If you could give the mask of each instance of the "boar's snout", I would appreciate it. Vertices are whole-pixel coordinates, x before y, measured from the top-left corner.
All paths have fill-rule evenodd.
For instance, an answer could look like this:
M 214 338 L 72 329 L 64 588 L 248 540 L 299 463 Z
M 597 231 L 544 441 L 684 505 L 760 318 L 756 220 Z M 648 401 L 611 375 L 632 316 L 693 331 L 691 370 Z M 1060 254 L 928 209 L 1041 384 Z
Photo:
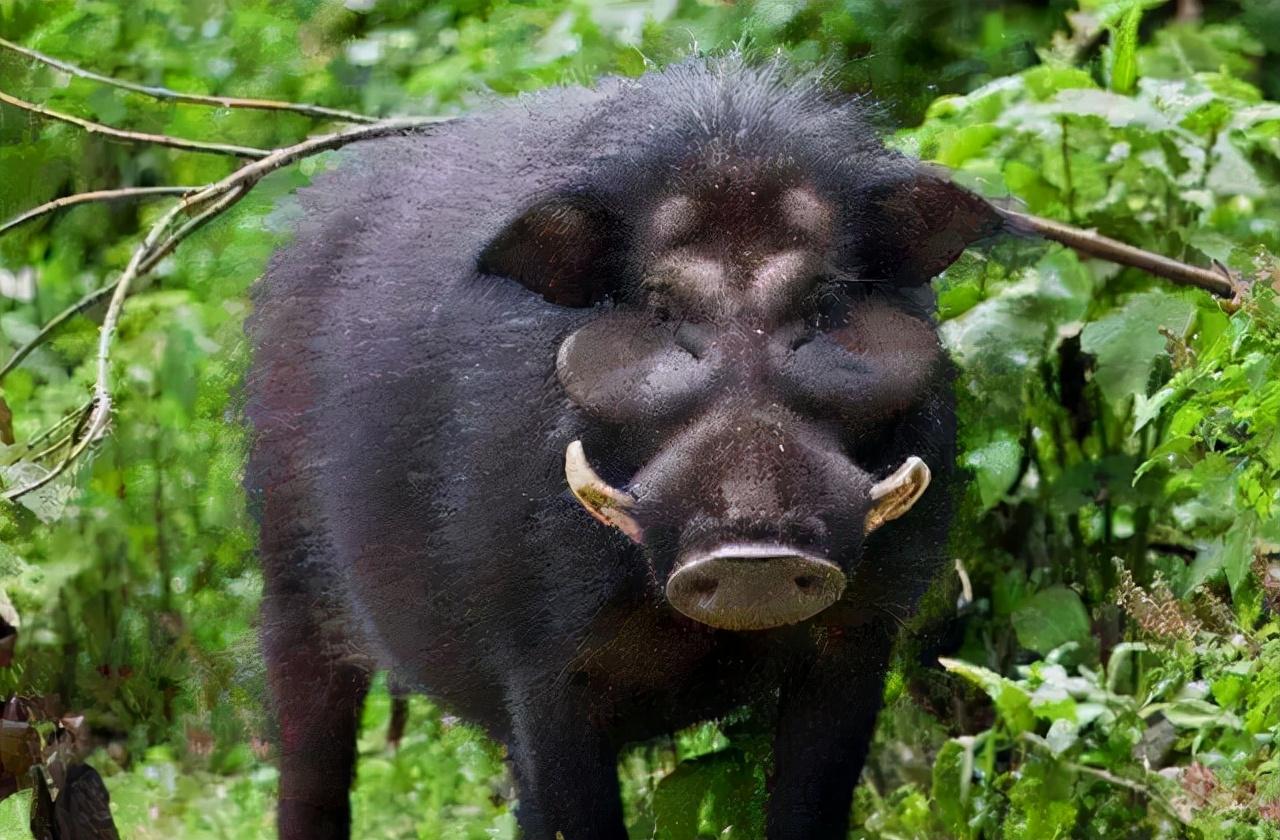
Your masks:
M 807 536 L 804 528 L 781 527 L 796 504 L 782 504 L 771 518 L 758 509 L 750 519 L 686 515 L 675 541 L 684 544 L 666 580 L 665 594 L 672 607 L 688 617 L 716 628 L 731 630 L 762 630 L 807 620 L 833 605 L 845 591 L 845 569 L 828 557 L 831 534 L 816 540 L 811 517 Z M 890 475 L 872 484 L 870 476 L 847 464 L 844 506 L 860 515 L 842 520 L 847 529 L 857 523 L 864 535 L 907 513 L 929 485 L 931 472 L 922 459 L 912 456 Z M 592 468 L 579 441 L 574 441 L 566 448 L 565 473 L 571 492 L 594 518 L 623 532 L 638 544 L 649 544 L 649 518 L 629 492 L 608 485 Z M 761 504 L 760 481 L 733 484 L 721 478 L 719 496 L 725 512 L 747 501 Z M 706 469 L 675 471 L 686 478 L 706 479 Z M 681 447 L 665 452 L 666 459 L 684 461 Z M 679 498 L 694 498 L 687 487 L 677 487 Z M 835 481 L 827 495 L 840 495 Z M 648 472 L 662 472 L 662 466 L 649 465 Z M 701 518 L 701 525 L 690 527 L 690 519 Z M 818 553 L 804 546 L 821 543 Z M 771 537 L 760 531 L 779 531 Z
M 684 615 L 711 626 L 728 630 L 762 630 L 803 621 L 825 610 L 842 596 L 847 578 L 840 567 L 828 559 L 788 545 L 772 543 L 729 543 L 691 555 L 678 564 L 668 579 L 665 590 L 669 603 Z M 931 472 L 919 457 L 910 457 L 892 474 L 873 485 L 868 492 L 871 505 L 865 516 L 863 529 L 867 534 L 909 510 L 928 487 Z
M 833 604 L 843 592 L 845 581 L 844 573 L 833 562 L 780 545 L 759 544 L 729 544 L 687 559 L 671 574 L 666 586 L 667 597 L 672 606 L 688 617 L 717 628 L 732 630 L 761 630 L 802 621 L 815 615 Z

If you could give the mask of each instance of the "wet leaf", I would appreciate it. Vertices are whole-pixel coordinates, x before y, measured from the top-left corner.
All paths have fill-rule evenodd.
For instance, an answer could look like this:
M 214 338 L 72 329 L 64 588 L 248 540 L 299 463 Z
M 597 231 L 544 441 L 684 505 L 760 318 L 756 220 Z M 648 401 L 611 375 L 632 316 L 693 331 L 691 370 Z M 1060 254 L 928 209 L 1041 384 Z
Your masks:
M 985 444 L 970 447 L 964 457 L 964 464 L 973 470 L 983 508 L 988 509 L 996 505 L 1012 487 L 1012 483 L 1017 475 L 1023 452 L 1022 444 L 1009 432 L 1002 430 L 997 432 L 994 439 Z
M 1111 30 L 1112 42 L 1111 89 L 1121 93 L 1128 93 L 1132 91 L 1137 79 L 1138 63 L 1137 59 L 1138 29 L 1143 13 L 1143 7 L 1136 2 L 1120 19 L 1116 26 Z
M 988 694 L 994 702 L 1003 720 L 1014 735 L 1033 729 L 1035 721 L 1034 715 L 1031 709 L 1029 692 L 1017 683 L 981 666 L 953 659 L 940 657 L 938 661 L 947 670 L 965 678 Z
M 1180 335 L 1190 326 L 1195 306 L 1185 296 L 1159 290 L 1136 294 L 1114 311 L 1087 324 L 1081 334 L 1081 348 L 1096 357 L 1095 380 L 1112 406 L 1123 407 L 1138 394 L 1145 395 L 1156 357 L 1165 353 L 1166 339 L 1160 332 L 1161 326 Z
M 1013 613 L 1012 622 L 1019 642 L 1025 647 L 1044 655 L 1069 642 L 1085 643 L 1090 637 L 1089 616 L 1078 594 L 1072 590 L 1060 585 L 1039 591 L 1025 602 Z

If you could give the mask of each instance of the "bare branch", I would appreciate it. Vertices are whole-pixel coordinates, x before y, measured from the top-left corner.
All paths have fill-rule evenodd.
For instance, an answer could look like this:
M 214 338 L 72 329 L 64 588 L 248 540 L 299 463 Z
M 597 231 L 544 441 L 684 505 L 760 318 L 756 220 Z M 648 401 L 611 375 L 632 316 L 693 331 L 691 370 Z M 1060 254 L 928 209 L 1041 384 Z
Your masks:
M 165 257 L 169 255 L 181 242 L 198 229 L 236 203 L 250 190 L 252 184 L 240 184 L 185 223 L 169 237 L 154 248 L 139 267 L 138 276 L 145 276 Z
M 325 151 L 336 149 L 355 142 L 403 133 L 412 129 L 449 121 L 449 117 L 392 118 L 372 125 L 356 127 L 335 133 L 311 138 L 294 145 L 277 149 L 260 159 L 241 167 L 223 179 L 184 199 L 181 205 L 188 207 L 199 205 L 241 184 L 251 185 L 267 174 L 303 158 Z
M 156 99 L 205 106 L 291 112 L 322 119 L 331 119 L 349 122 L 370 124 L 378 122 L 377 118 L 349 111 L 306 104 L 269 100 L 189 94 L 162 87 L 143 85 L 103 75 L 77 66 L 0 38 L 0 47 L 35 60 L 73 75 Z
M 85 434 L 72 448 L 66 456 L 53 468 L 40 478 L 27 484 L 9 490 L 0 495 L 0 499 L 12 502 L 23 496 L 46 486 L 57 478 L 86 450 L 93 440 L 93 436 Z M 94 411 L 90 414 L 90 418 L 97 417 L 97 408 L 95 403 Z
M 147 254 L 139 268 L 139 274 L 146 274 L 194 230 L 238 201 L 256 181 L 270 172 L 288 165 L 304 157 L 359 141 L 398 133 L 445 120 L 441 118 L 418 118 L 414 119 L 392 120 L 309 139 L 293 146 L 278 149 L 265 158 L 242 167 L 220 181 L 190 193 L 177 207 L 183 210 L 189 210 L 229 193 L 232 197 L 224 203 L 220 201 L 211 208 L 217 212 L 197 216 Z M 52 334 L 76 315 L 84 312 L 114 293 L 118 280 L 87 294 L 46 323 L 34 337 L 20 347 L 0 368 L 0 382 Z
M 259 159 L 267 156 L 269 151 L 257 148 L 227 144 L 207 143 L 168 136 L 134 132 L 115 128 L 60 112 L 14 97 L 0 90 L 0 102 L 47 118 L 72 124 L 90 133 L 129 142 L 146 143 L 196 152 L 227 155 L 242 158 Z
M 110 389 L 110 348 L 131 284 L 149 271 L 191 233 L 238 202 L 263 177 L 300 159 L 362 140 L 397 134 L 442 120 L 433 117 L 384 121 L 314 138 L 273 151 L 261 159 L 245 165 L 221 180 L 185 197 L 154 223 L 119 278 L 113 283 L 86 296 L 45 325 L 37 336 L 19 349 L 0 371 L 0 380 L 61 324 L 110 294 L 110 300 L 100 329 L 91 409 L 82 435 L 58 464 L 39 479 L 0 494 L 0 499 L 12 501 L 49 484 L 68 469 L 106 429 L 112 408 Z M 169 236 L 164 236 L 183 214 L 197 207 L 204 208 Z
M 134 187 L 86 192 L 62 197 L 30 209 L 0 225 L 0 236 L 22 225 L 63 208 L 91 202 L 105 202 L 130 198 L 143 198 L 170 195 L 183 195 L 196 191 L 200 187 L 180 186 L 158 186 L 154 187 Z
M 1227 273 L 1194 266 L 1120 242 L 1089 230 L 1075 227 L 1053 220 L 1000 208 L 999 213 L 1009 220 L 1014 230 L 1032 233 L 1067 246 L 1080 253 L 1122 265 L 1138 268 L 1156 276 L 1184 285 L 1196 286 L 1234 303 L 1240 291 L 1240 286 Z
M 0 369 L 0 382 L 32 352 L 73 317 L 86 311 L 111 296 L 119 283 L 118 279 L 88 293 L 44 324 L 36 335 L 19 347 Z M 188 235 L 241 198 L 244 190 L 230 194 L 231 200 L 217 203 L 189 221 L 171 237 L 160 244 L 146 259 L 140 268 L 139 275 L 146 275 Z
M 64 416 L 51 426 L 19 446 L 24 457 L 37 446 L 80 418 L 85 416 L 91 407 L 91 403 L 87 402 L 71 413 Z M 27 460 L 37 460 L 49 451 L 49 446 L 34 456 L 27 458 Z M 12 457 L 5 463 L 11 463 L 20 459 Z M 58 439 L 65 442 L 66 437 Z
M 72 429 L 65 435 L 57 438 L 38 452 L 30 456 L 26 459 L 33 462 L 39 461 L 53 452 L 69 443 L 73 443 L 78 437 L 93 407 L 92 401 L 88 401 L 72 414 L 64 418 L 58 425 L 72 425 Z M 52 430 L 48 430 L 40 435 L 40 439 L 46 439 L 52 434 Z M 34 442 L 28 446 L 28 450 L 35 447 Z
M 0 382 L 27 357 L 35 349 L 42 344 L 55 332 L 76 315 L 86 311 L 109 296 L 113 291 L 118 281 L 113 281 L 105 286 L 88 293 L 44 324 L 34 337 L 19 347 L 0 369 Z
M 97 368 L 92 397 L 93 406 L 81 437 L 58 464 L 37 480 L 5 491 L 0 498 L 11 501 L 46 486 L 58 477 L 98 438 L 105 432 L 110 417 L 112 405 L 109 384 L 109 351 L 130 285 L 137 276 L 142 263 L 156 246 L 164 232 L 176 221 L 183 209 L 183 203 L 177 203 L 153 225 L 117 281 L 100 330 L 97 357 Z

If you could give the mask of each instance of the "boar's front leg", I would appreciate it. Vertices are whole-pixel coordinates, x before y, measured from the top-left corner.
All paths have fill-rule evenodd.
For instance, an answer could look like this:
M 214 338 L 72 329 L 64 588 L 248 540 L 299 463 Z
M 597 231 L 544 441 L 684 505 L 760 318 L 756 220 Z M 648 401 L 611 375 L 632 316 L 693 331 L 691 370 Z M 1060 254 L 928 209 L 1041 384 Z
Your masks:
M 369 672 L 343 655 L 342 643 L 332 638 L 317 610 L 324 610 L 308 582 L 300 575 L 268 566 L 262 614 L 264 652 L 279 730 L 280 785 L 277 818 L 280 840 L 347 840 L 350 829 L 349 790 L 354 777 L 357 729 L 363 701 L 369 685 Z
M 509 746 L 516 780 L 518 799 L 517 816 L 524 840 L 627 840 L 617 778 L 617 752 L 604 731 L 592 722 L 588 704 L 577 686 L 557 685 L 557 679 L 533 680 L 536 687 L 514 691 L 509 704 L 513 731 Z
M 853 790 L 864 764 L 882 699 L 884 682 L 892 645 L 892 634 L 884 627 L 874 624 L 835 632 L 819 657 L 800 665 L 783 690 L 774 747 L 774 764 L 766 822 L 768 840 L 833 840 L 846 837 Z

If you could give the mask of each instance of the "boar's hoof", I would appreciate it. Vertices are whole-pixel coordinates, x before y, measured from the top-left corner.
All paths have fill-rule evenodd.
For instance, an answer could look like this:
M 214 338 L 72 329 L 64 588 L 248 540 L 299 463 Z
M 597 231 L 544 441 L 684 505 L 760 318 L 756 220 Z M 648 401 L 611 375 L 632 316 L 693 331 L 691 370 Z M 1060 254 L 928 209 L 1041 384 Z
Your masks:
M 666 593 L 671 604 L 684 615 L 716 628 L 731 630 L 762 630 L 802 621 L 824 610 L 839 598 L 845 586 L 844 574 L 833 562 L 783 546 L 782 545 L 727 545 L 693 557 L 680 564 L 667 582 Z

